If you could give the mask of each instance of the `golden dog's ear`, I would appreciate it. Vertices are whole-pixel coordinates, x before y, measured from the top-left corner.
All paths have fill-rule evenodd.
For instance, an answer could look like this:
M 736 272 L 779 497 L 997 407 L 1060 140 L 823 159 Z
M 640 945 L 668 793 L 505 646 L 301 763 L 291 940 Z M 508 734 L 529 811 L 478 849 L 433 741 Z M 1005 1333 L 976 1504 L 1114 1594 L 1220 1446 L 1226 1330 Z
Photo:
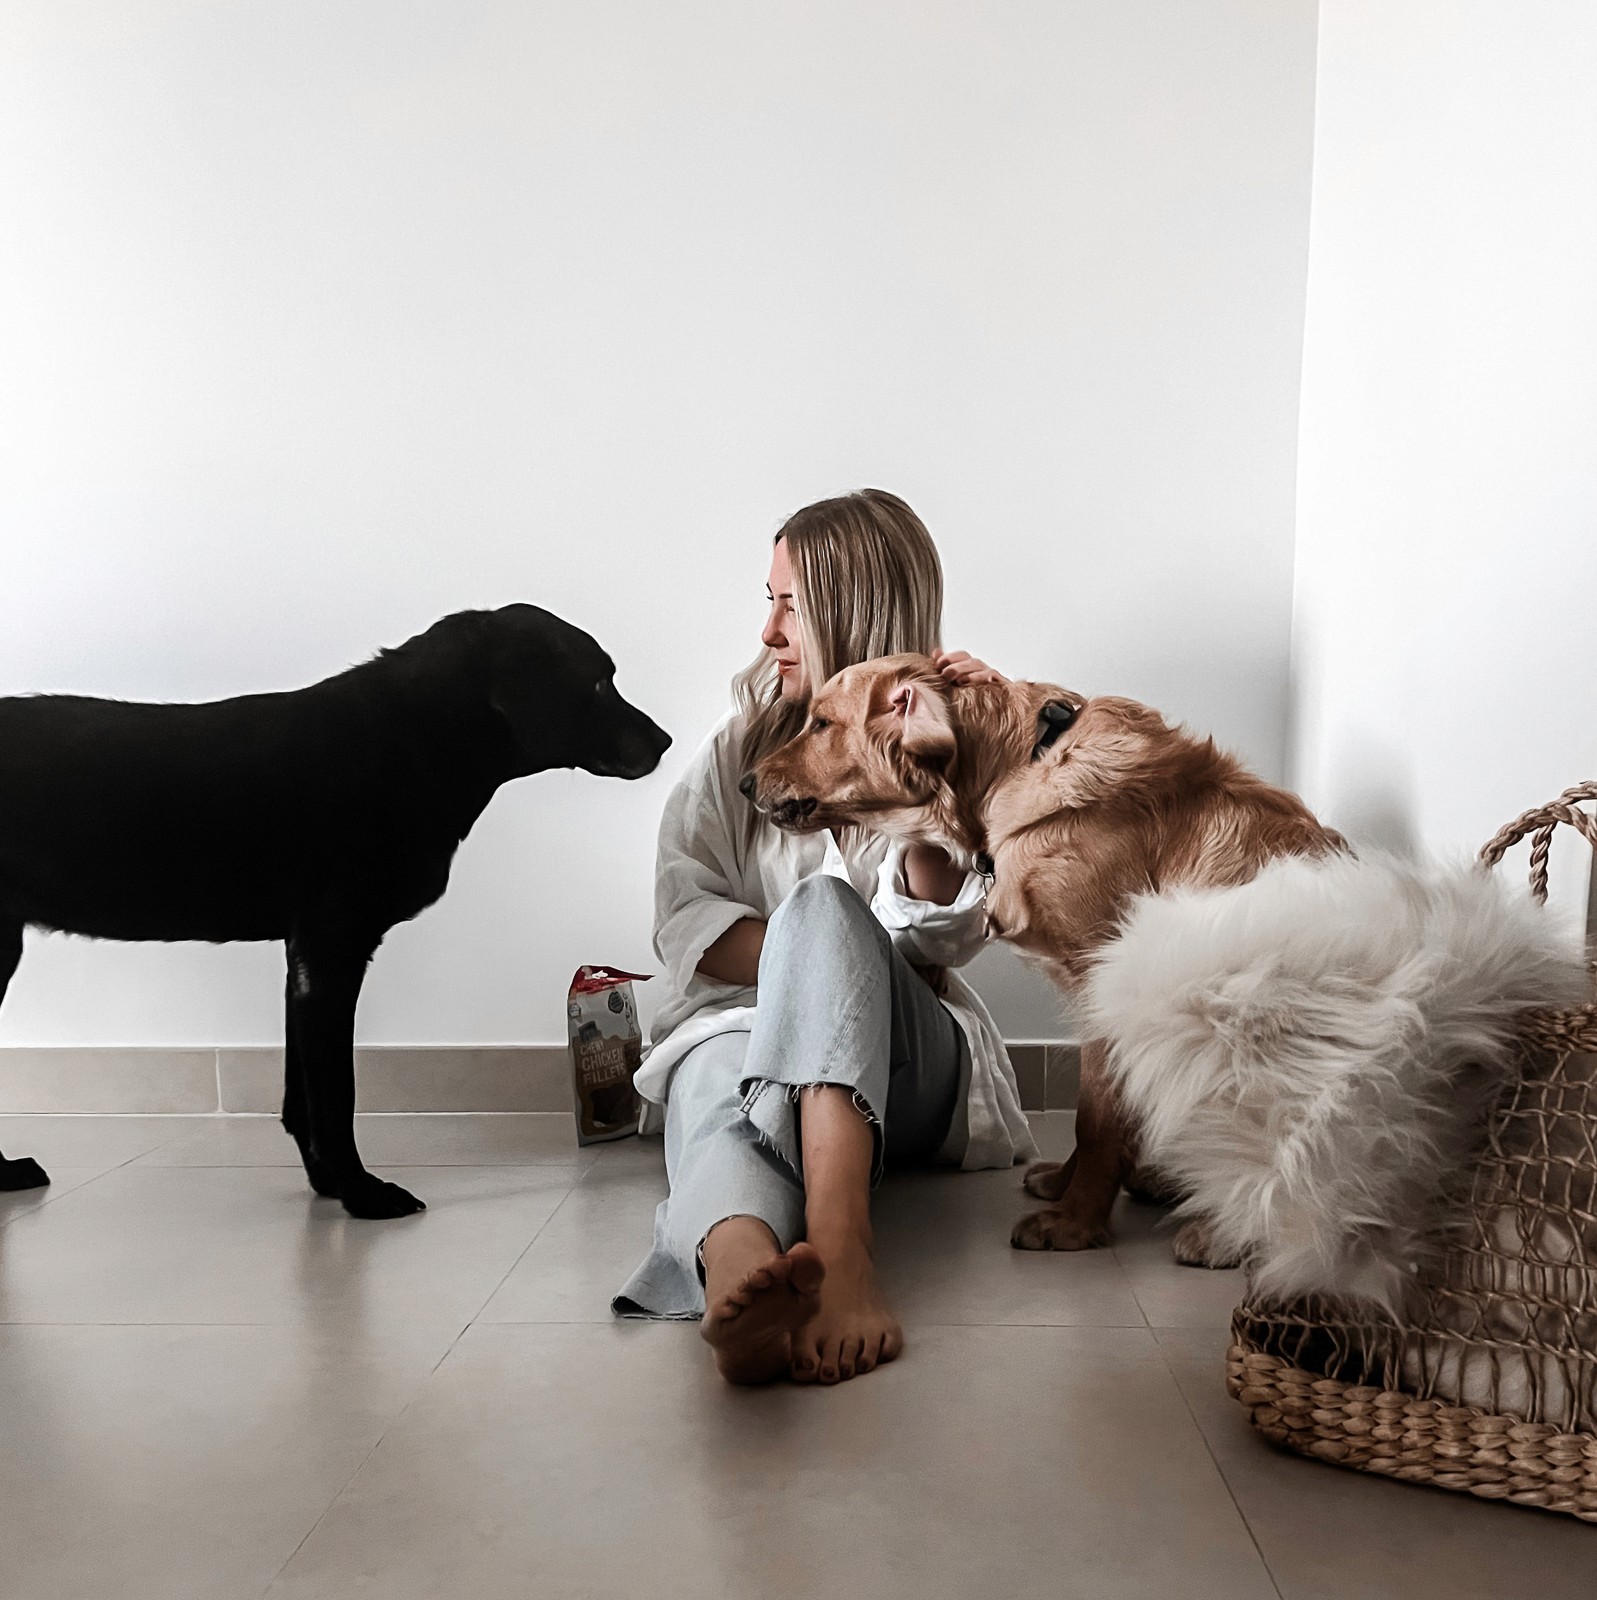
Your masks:
M 941 693 L 922 682 L 911 679 L 895 686 L 890 694 L 889 707 L 900 727 L 900 746 L 912 759 L 930 766 L 946 765 L 955 755 L 956 741 L 948 702 Z

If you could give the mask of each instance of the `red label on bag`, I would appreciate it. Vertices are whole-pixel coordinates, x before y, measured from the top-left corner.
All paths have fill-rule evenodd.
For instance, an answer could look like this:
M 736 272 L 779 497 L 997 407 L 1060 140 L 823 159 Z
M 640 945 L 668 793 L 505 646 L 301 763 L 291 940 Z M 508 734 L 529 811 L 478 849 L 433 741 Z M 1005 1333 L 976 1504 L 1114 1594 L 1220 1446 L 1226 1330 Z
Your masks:
M 629 982 L 648 981 L 651 975 L 643 975 L 625 972 L 620 969 L 584 965 L 577 970 L 570 987 L 570 993 L 576 995 L 586 995 L 598 993 Z

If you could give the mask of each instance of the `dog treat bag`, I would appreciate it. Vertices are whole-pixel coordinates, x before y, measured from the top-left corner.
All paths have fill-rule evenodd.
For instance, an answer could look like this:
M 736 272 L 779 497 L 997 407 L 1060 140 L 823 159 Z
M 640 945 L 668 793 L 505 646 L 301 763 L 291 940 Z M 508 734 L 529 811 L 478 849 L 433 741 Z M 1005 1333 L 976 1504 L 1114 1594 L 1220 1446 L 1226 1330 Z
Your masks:
M 615 1139 L 637 1132 L 641 1103 L 632 1083 L 642 1057 L 642 1033 L 638 1020 L 632 984 L 647 977 L 608 968 L 583 965 L 576 973 L 569 990 L 567 1012 L 578 1143 L 583 1145 Z

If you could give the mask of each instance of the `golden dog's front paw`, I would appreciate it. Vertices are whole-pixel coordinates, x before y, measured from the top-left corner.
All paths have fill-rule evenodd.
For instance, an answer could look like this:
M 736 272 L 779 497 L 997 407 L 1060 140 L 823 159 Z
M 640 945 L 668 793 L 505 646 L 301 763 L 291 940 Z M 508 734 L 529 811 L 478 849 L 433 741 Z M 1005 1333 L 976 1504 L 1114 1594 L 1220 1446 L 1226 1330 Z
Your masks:
M 1016 1249 L 1072 1251 L 1105 1247 L 1109 1242 L 1107 1229 L 1101 1225 L 1083 1221 L 1062 1210 L 1048 1209 L 1028 1214 L 1021 1218 L 1012 1231 L 1011 1244 Z
M 1045 1201 L 1057 1201 L 1062 1199 L 1069 1185 L 1070 1168 L 1068 1163 L 1040 1161 L 1030 1165 L 1024 1174 L 1023 1185 L 1025 1192 Z
M 1188 1223 L 1179 1230 L 1173 1239 L 1173 1255 L 1178 1264 L 1218 1270 L 1230 1269 L 1241 1265 L 1240 1258 L 1222 1252 L 1213 1239 L 1210 1224 L 1200 1219 Z

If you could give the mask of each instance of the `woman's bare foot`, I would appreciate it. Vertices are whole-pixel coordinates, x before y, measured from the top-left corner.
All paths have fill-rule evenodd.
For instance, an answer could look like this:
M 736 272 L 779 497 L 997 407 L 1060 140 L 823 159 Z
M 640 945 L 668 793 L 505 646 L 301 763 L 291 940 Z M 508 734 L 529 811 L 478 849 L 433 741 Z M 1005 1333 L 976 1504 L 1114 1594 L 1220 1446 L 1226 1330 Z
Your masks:
M 890 1310 L 878 1284 L 868 1239 L 853 1233 L 834 1241 L 812 1237 L 824 1267 L 824 1281 L 820 1284 L 819 1305 L 812 1318 L 793 1339 L 791 1375 L 795 1382 L 832 1384 L 864 1374 L 900 1355 L 904 1344 L 902 1326 Z
M 705 1241 L 707 1310 L 701 1325 L 701 1335 L 714 1350 L 718 1370 L 728 1381 L 740 1384 L 766 1383 L 788 1374 L 796 1333 L 815 1316 L 819 1303 L 818 1293 L 827 1270 L 814 1248 L 801 1242 L 784 1253 L 775 1251 L 775 1239 L 763 1225 L 755 1224 L 763 1238 L 747 1229 L 737 1230 L 712 1257 L 709 1240 Z M 713 1232 L 711 1238 L 733 1224 L 754 1220 L 735 1217 Z

